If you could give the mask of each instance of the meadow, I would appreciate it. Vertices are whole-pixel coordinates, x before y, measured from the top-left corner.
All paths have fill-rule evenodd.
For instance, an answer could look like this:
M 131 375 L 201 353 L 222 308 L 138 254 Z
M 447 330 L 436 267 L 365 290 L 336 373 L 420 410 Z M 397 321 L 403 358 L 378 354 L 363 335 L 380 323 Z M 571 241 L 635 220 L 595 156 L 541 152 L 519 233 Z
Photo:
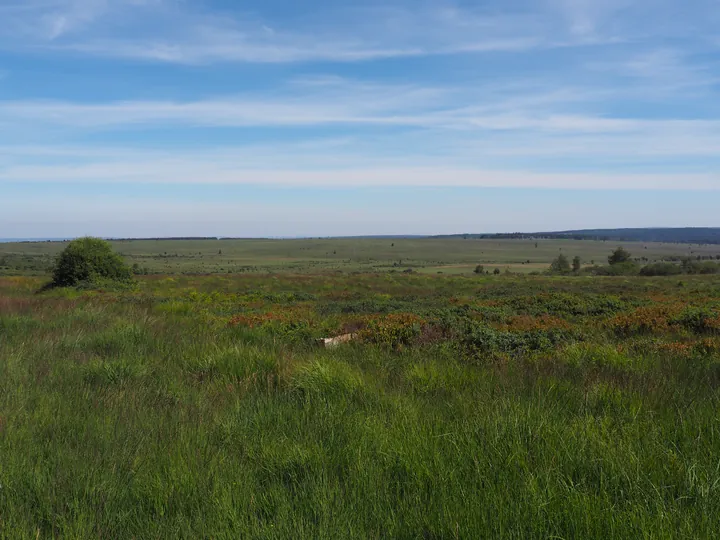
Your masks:
M 408 270 L 432 274 L 470 274 L 479 263 L 492 272 L 497 268 L 502 272 L 527 273 L 544 271 L 553 259 L 562 253 L 571 258 L 578 255 L 585 265 L 605 264 L 607 256 L 617 243 L 591 240 L 509 239 L 496 239 L 454 238 L 333 238 L 321 239 L 138 240 L 112 241 L 113 248 L 125 258 L 127 262 L 150 274 L 271 273 L 363 272 L 382 272 Z M 62 242 L 27 242 L 23 243 L 0 243 L 0 275 L 45 275 L 55 258 L 67 244 Z M 678 257 L 720 257 L 720 244 L 691 244 L 622 242 L 635 257 L 647 262 L 655 262 Z
M 98 290 L 59 289 L 38 293 L 47 277 L 0 277 L 0 536 L 7 538 L 615 538 L 711 538 L 720 536 L 720 278 L 716 276 L 645 277 L 440 275 L 436 273 L 250 272 L 238 274 L 140 276 L 134 288 Z M 356 339 L 333 350 L 319 347 L 316 339 L 352 332 Z

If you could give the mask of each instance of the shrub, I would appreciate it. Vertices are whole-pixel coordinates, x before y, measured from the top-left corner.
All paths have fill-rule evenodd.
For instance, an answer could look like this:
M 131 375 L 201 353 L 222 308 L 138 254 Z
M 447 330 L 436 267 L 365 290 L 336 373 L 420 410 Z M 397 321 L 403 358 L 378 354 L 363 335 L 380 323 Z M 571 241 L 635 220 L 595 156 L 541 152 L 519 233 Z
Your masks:
M 613 265 L 620 264 L 629 262 L 631 258 L 631 254 L 622 247 L 618 247 L 608 258 L 608 264 Z
M 394 313 L 383 316 L 370 318 L 367 322 L 366 326 L 360 333 L 361 338 L 367 342 L 393 347 L 408 345 L 412 343 L 421 333 L 423 327 L 426 323 L 423 319 L 418 316 L 411 313 Z
M 484 273 L 484 269 L 483 265 L 480 264 L 476 266 L 474 270 L 474 273 L 478 274 L 482 274 Z
M 682 268 L 678 265 L 667 262 L 662 262 L 644 266 L 640 271 L 640 275 L 647 276 L 665 276 L 678 275 L 682 273 Z
M 638 264 L 632 261 L 627 261 L 620 263 L 616 263 L 609 266 L 594 266 L 586 270 L 590 273 L 599 276 L 626 276 L 637 275 L 640 271 Z
M 507 305 L 520 314 L 528 314 L 538 316 L 553 314 L 561 317 L 590 315 L 595 316 L 609 314 L 614 314 L 628 308 L 628 303 L 615 296 L 600 294 L 590 294 L 580 295 L 561 292 L 552 292 L 550 293 L 542 293 L 531 296 L 518 296 L 504 300 L 503 304 Z
M 570 332 L 559 329 L 537 329 L 519 332 L 507 332 L 495 329 L 483 323 L 469 319 L 466 319 L 455 325 L 451 332 L 455 346 L 459 349 L 460 353 L 472 358 L 496 358 L 505 355 L 521 355 L 538 351 L 548 350 L 560 343 L 570 339 Z
M 610 319 L 607 323 L 610 329 L 620 336 L 625 337 L 633 335 L 652 334 L 662 334 L 669 331 L 671 320 L 682 310 L 682 306 L 672 305 L 658 305 L 656 306 L 641 307 L 631 312 L 621 313 Z
M 53 271 L 53 285 L 62 287 L 73 286 L 89 283 L 97 283 L 105 281 L 127 283 L 132 280 L 132 271 L 118 254 L 113 251 L 111 246 L 107 241 L 97 238 L 85 237 L 71 241 L 65 249 L 59 256 Z
M 707 261 L 708 262 L 699 262 L 691 261 L 686 259 L 682 261 L 682 266 L 685 272 L 689 274 L 701 274 L 706 275 L 720 273 L 720 265 L 716 263 Z
M 571 268 L 570 264 L 566 256 L 561 254 L 551 263 L 550 270 L 551 273 L 562 274 L 566 274 L 570 272 Z
M 687 329 L 698 333 L 709 332 L 715 332 L 720 330 L 720 314 L 710 308 L 702 307 L 688 307 L 670 321 L 673 324 L 681 326 Z

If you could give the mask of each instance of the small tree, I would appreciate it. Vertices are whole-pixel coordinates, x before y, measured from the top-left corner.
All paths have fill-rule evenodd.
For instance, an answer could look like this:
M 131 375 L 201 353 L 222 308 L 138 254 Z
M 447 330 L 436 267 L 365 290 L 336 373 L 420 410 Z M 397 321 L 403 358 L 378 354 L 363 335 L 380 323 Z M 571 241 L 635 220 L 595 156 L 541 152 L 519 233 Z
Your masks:
M 499 275 L 501 272 L 499 268 L 495 268 L 493 272 L 494 275 Z
M 553 260 L 550 267 L 550 271 L 553 273 L 564 274 L 570 272 L 571 268 L 570 264 L 567 258 L 564 254 L 560 254 L 557 258 Z
M 475 267 L 474 272 L 476 274 L 480 274 L 484 273 L 484 266 L 480 264 Z
M 622 247 L 618 247 L 608 258 L 608 264 L 613 265 L 628 262 L 631 258 L 631 254 Z
M 97 238 L 85 237 L 71 241 L 59 256 L 53 271 L 53 286 L 73 286 L 82 283 L 89 283 L 99 280 L 108 280 L 122 282 L 129 282 L 132 278 L 132 270 L 127 266 L 119 255 L 113 251 L 111 246 L 107 241 Z
M 581 260 L 579 256 L 575 256 L 573 259 L 572 264 L 572 270 L 577 273 L 581 270 L 581 266 L 582 266 Z

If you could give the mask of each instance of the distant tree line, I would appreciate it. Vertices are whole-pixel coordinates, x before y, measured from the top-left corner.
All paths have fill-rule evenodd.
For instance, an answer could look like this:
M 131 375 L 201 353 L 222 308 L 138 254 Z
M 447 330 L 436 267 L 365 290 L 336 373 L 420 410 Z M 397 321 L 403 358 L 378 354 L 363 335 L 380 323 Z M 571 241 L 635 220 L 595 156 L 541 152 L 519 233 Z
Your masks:
M 120 242 L 137 241 L 189 241 L 212 240 L 219 240 L 219 237 L 150 237 L 146 238 L 113 238 L 109 240 Z
M 452 237 L 470 239 L 565 239 L 627 242 L 631 241 L 646 242 L 705 244 L 720 244 L 720 228 L 629 228 L 625 229 L 598 229 L 546 232 L 524 233 L 520 232 L 489 234 L 463 234 L 441 236 L 445 238 Z

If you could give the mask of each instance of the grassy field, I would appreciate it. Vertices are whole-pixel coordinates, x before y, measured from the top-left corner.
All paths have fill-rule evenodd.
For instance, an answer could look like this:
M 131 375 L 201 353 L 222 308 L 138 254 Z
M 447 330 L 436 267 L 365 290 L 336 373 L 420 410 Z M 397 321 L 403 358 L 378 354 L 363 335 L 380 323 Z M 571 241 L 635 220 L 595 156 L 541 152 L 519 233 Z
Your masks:
M 583 240 L 486 240 L 454 238 L 434 239 L 430 238 L 406 239 L 353 238 L 349 239 L 253 240 L 149 240 L 113 242 L 113 247 L 131 263 L 158 274 L 179 274 L 268 272 L 369 271 L 403 270 L 409 268 L 426 273 L 470 274 L 477 264 L 484 264 L 486 269 L 527 273 L 544 270 L 560 252 L 570 257 L 580 256 L 585 264 L 604 264 L 608 255 L 617 245 L 607 242 Z M 54 257 L 67 245 L 61 242 L 42 242 L 38 243 L 0 243 L 0 275 L 42 275 L 53 262 Z M 624 246 L 636 257 L 656 261 L 672 256 L 720 256 L 720 245 L 698 245 L 625 242 Z
M 0 277 L 0 536 L 6 538 L 714 538 L 720 536 L 720 277 L 633 278 L 376 274 L 249 274 L 238 275 L 141 277 L 136 289 L 118 292 L 59 290 L 36 294 L 45 278 Z M 298 248 L 342 252 L 343 240 L 296 243 L 259 242 L 267 259 L 283 255 L 303 259 Z M 439 263 L 455 264 L 474 248 L 500 258 L 488 245 L 458 242 L 436 254 Z M 319 349 L 315 339 L 355 331 L 358 339 L 337 349 Z M 585 256 L 600 258 L 608 250 L 583 243 Z M 558 244 L 536 248 L 548 257 Z M 129 243 L 122 251 L 148 252 Z M 230 255 L 235 244 L 217 242 Z M 394 241 L 405 258 L 411 250 Z

